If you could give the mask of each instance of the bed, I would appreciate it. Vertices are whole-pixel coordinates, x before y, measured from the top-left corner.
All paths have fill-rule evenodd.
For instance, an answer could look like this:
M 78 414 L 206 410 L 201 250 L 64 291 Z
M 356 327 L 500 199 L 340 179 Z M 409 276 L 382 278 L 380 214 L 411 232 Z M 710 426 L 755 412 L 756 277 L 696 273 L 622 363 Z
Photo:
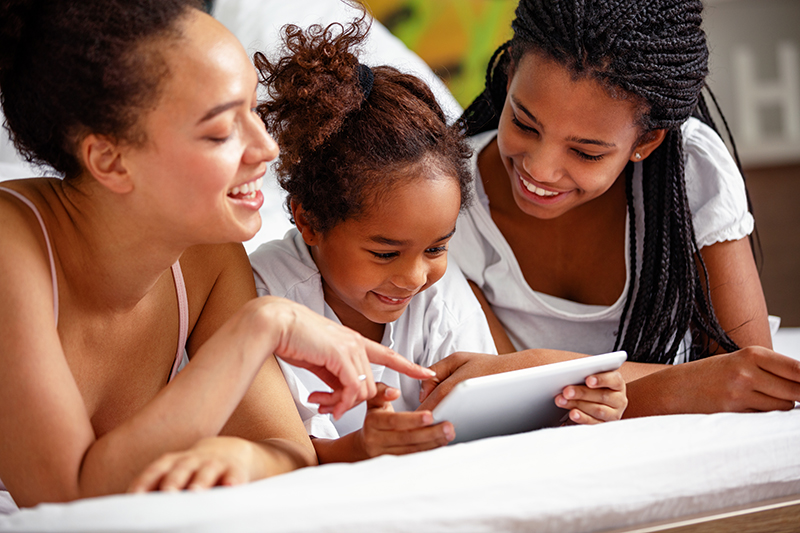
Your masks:
M 196 492 L 109 496 L 65 504 L 46 504 L 18 511 L 7 495 L 0 495 L 0 531 L 120 532 L 125 531 L 316 531 L 540 531 L 544 532 L 627 531 L 800 531 L 800 407 L 791 411 L 749 414 L 681 415 L 626 420 L 592 427 L 572 426 L 476 441 L 403 457 L 387 456 L 355 464 L 324 465 L 238 487 Z M 251 51 L 267 49 L 284 23 L 295 22 L 302 25 L 352 18 L 350 8 L 333 0 L 276 1 L 272 0 L 216 0 L 214 13 Z M 451 118 L 458 116 L 460 107 L 428 67 L 376 22 L 362 59 L 367 65 L 390 64 L 425 77 Z M 261 242 L 281 237 L 289 226 L 277 185 L 265 184 L 264 226 L 255 238 L 244 245 L 252 252 Z M 19 161 L 7 141 L 0 138 L 0 180 L 40 174 Z M 775 337 L 776 350 L 800 358 L 800 329 L 780 329 Z
M 0 518 L 0 531 L 146 531 L 269 531 L 294 532 L 346 531 L 392 531 L 396 532 L 505 531 L 575 532 L 598 531 L 711 531 L 715 529 L 687 529 L 719 526 L 725 519 L 746 517 L 751 520 L 763 512 L 754 530 L 738 525 L 717 530 L 742 531 L 797 531 L 800 527 L 800 408 L 787 412 L 745 414 L 681 415 L 632 419 L 595 426 L 572 426 L 482 440 L 401 457 L 386 456 L 359 463 L 330 465 L 310 468 L 239 487 L 214 489 L 203 493 L 159 493 L 103 497 L 66 504 L 46 504 Z M 781 530 L 773 522 L 766 528 L 760 520 L 775 520 L 777 514 L 784 522 Z

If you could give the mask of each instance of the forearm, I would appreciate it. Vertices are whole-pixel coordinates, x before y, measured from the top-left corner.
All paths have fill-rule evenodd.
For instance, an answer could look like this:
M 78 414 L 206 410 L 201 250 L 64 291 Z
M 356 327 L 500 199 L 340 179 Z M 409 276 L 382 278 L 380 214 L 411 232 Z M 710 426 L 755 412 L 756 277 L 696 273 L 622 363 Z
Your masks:
M 311 451 L 300 443 L 287 439 L 272 438 L 253 444 L 260 459 L 257 462 L 260 466 L 252 479 L 259 479 L 288 472 L 308 466 L 313 466 L 319 464 L 316 454 Z
M 248 305 L 239 312 L 200 348 L 185 369 L 152 400 L 131 418 L 93 443 L 84 456 L 79 473 L 79 498 L 124 491 L 132 479 L 145 467 L 164 453 L 187 449 L 203 438 L 217 436 L 247 391 L 266 357 L 270 355 L 279 341 L 281 327 L 276 316 L 271 321 L 259 307 Z
M 360 430 L 336 439 L 324 439 L 316 438 L 312 440 L 320 464 L 340 462 L 353 462 L 368 459 L 361 436 Z

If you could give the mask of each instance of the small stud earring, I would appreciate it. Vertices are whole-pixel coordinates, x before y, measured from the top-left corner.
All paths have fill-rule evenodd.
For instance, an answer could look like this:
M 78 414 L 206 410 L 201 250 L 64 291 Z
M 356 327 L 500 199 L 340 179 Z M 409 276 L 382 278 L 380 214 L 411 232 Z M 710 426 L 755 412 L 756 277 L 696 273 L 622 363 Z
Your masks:
M 634 155 L 635 159 L 640 160 L 642 156 L 641 155 L 640 153 L 636 152 Z

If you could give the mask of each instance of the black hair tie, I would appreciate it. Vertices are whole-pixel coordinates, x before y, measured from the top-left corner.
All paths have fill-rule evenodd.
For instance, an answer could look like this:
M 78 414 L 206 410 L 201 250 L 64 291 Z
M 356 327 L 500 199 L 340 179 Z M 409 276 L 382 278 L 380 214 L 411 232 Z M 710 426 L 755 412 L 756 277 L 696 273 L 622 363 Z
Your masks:
M 359 63 L 358 67 L 358 71 L 359 81 L 365 100 L 369 97 L 373 86 L 374 79 L 374 75 L 371 69 L 366 65 Z

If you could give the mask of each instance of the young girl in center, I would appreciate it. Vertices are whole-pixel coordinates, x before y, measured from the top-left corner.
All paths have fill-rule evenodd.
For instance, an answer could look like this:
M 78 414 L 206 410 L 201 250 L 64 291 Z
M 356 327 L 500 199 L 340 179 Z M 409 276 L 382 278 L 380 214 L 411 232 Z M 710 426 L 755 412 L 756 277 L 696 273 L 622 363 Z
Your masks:
M 281 148 L 277 170 L 295 226 L 284 239 L 265 244 L 250 256 L 259 293 L 287 297 L 388 347 L 426 367 L 457 351 L 497 353 L 484 314 L 461 272 L 447 261 L 447 250 L 460 211 L 469 195 L 469 150 L 458 131 L 449 126 L 430 89 L 421 80 L 386 66 L 371 68 L 359 63 L 353 51 L 363 41 L 368 27 L 361 21 L 348 25 L 313 26 L 305 31 L 290 25 L 285 30 L 286 55 L 275 63 L 258 53 L 255 60 L 271 99 L 258 109 Z M 307 402 L 308 392 L 328 389 L 322 381 L 305 370 L 281 364 L 321 462 L 360 460 L 386 453 L 399 454 L 439 447 L 456 436 L 450 422 L 433 425 L 431 412 L 419 408 L 420 382 L 373 364 L 373 378 L 380 382 L 378 396 L 334 421 L 318 412 Z M 571 410 L 572 420 L 581 423 L 619 419 L 627 403 L 624 383 L 618 371 L 589 377 L 590 386 L 581 386 L 599 418 L 578 409 Z

